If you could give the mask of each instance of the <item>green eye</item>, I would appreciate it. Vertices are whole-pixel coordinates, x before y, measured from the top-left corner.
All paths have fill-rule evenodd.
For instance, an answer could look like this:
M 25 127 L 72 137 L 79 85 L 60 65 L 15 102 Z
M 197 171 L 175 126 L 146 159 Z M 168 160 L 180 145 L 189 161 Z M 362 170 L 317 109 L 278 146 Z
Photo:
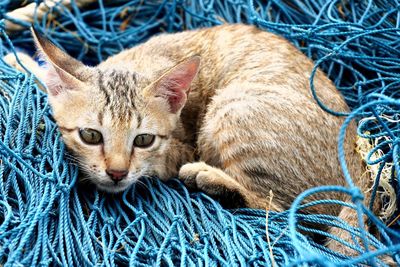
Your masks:
M 80 129 L 79 132 L 80 137 L 86 144 L 95 145 L 102 143 L 103 140 L 102 135 L 99 131 L 93 129 L 87 128 L 82 128 L 84 129 Z
M 155 136 L 150 134 L 140 134 L 142 135 L 137 135 L 134 140 L 134 146 L 137 147 L 144 148 L 148 147 L 152 145 L 155 139 Z

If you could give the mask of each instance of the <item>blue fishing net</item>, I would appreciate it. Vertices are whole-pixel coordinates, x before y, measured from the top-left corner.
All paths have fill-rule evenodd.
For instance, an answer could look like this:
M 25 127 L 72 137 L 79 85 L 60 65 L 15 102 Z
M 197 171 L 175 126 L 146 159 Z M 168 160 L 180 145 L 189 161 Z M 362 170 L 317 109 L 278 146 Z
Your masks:
M 79 7 L 74 0 L 69 7 L 58 3 L 41 16 L 34 16 L 34 25 L 54 42 L 76 57 L 88 64 L 94 64 L 124 49 L 145 41 L 153 35 L 162 32 L 173 32 L 227 23 L 244 22 L 280 34 L 292 42 L 325 71 L 345 97 L 352 110 L 350 115 L 327 107 L 317 98 L 323 91 L 316 91 L 310 76 L 310 90 L 323 109 L 337 116 L 348 115 L 338 139 L 338 148 L 348 187 L 322 187 L 309 190 L 299 196 L 288 211 L 280 213 L 249 209 L 225 210 L 215 201 L 202 193 L 190 193 L 177 179 L 167 183 L 147 179 L 120 195 L 109 195 L 78 184 L 78 168 L 68 158 L 50 110 L 46 96 L 38 87 L 32 74 L 21 73 L 0 60 L 0 264 L 7 266 L 44 266 L 53 265 L 76 266 L 143 266 L 148 265 L 171 266 L 212 266 L 339 265 L 352 264 L 385 265 L 376 255 L 386 254 L 399 261 L 399 225 L 396 212 L 384 221 L 378 220 L 361 202 L 362 198 L 346 169 L 343 152 L 343 140 L 346 127 L 352 118 L 359 121 L 358 134 L 375 145 L 367 153 L 366 161 L 378 169 L 373 190 L 375 195 L 383 172 L 389 167 L 391 176 L 388 181 L 399 200 L 399 118 L 400 103 L 398 99 L 400 79 L 400 2 L 396 0 L 295 0 L 289 1 L 273 0 L 179 1 L 169 0 L 147 1 L 99 1 Z M 354 203 L 351 207 L 368 216 L 379 232 L 378 238 L 368 234 L 361 228 L 352 228 L 338 218 L 322 214 L 303 214 L 298 212 L 309 205 L 330 204 L 333 200 L 320 200 L 305 205 L 303 200 L 321 191 L 338 191 L 351 195 Z M 32 38 L 29 31 L 30 23 L 12 17 L 8 12 L 32 1 L 0 1 L 1 27 L 0 52 L 2 56 L 17 50 L 33 52 Z M 347 256 L 331 250 L 309 238 L 308 232 L 335 239 L 327 233 L 304 225 L 315 223 L 340 227 L 361 239 L 361 243 L 346 244 L 359 252 L 354 256 Z M 24 28 L 17 32 L 9 31 L 6 26 L 10 21 Z

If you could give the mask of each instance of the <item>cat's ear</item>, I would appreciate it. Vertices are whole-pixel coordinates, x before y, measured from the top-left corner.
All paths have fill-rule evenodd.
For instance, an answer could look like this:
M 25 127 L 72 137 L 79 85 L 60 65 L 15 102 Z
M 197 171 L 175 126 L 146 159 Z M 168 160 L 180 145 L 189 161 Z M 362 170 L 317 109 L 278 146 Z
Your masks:
M 73 58 L 63 51 L 42 35 L 32 26 L 31 31 L 36 45 L 41 55 L 48 65 L 48 72 L 44 82 L 46 83 L 49 95 L 55 96 L 66 90 L 73 90 L 79 87 L 83 82 L 83 74 L 88 67 L 79 61 Z
M 192 82 L 198 72 L 200 63 L 200 56 L 193 56 L 181 62 L 169 70 L 160 77 L 151 88 L 151 95 L 157 97 L 161 97 L 165 99 L 168 103 L 170 112 L 174 113 L 178 113 L 183 107 L 185 105 L 190 88 Z

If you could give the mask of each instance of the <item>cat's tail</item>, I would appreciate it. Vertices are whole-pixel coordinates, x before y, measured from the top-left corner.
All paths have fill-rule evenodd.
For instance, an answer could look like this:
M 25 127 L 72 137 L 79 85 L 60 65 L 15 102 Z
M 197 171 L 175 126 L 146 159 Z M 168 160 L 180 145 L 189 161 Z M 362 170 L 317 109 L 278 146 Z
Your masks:
M 368 239 L 368 251 L 375 251 L 382 248 L 382 241 L 379 242 L 380 234 L 377 227 L 371 223 L 368 216 L 364 213 L 361 215 L 362 227 L 360 227 L 358 212 L 354 206 L 343 206 L 338 215 L 338 225 L 334 227 L 330 227 L 328 232 L 337 239 L 331 238 L 327 241 L 326 246 L 332 250 L 342 255 L 354 258 L 363 254 L 367 250 L 364 240 Z M 356 161 L 360 157 L 356 154 L 361 154 L 362 158 L 364 157 L 359 148 L 359 139 L 358 142 L 358 149 L 351 151 L 352 155 L 348 155 L 349 163 L 354 169 L 351 177 L 357 177 L 354 181 L 361 191 L 359 197 L 363 199 L 363 203 L 365 207 L 369 207 L 371 200 L 376 174 L 370 171 L 364 161 Z M 389 266 L 397 266 L 392 255 L 384 254 L 379 256 L 375 259 L 375 263 L 379 266 L 385 264 Z M 384 207 L 378 194 L 373 200 L 373 204 L 371 212 L 376 215 L 381 215 Z M 347 202 L 354 205 L 349 196 Z M 358 196 L 352 196 L 353 198 Z
M 342 227 L 332 227 L 329 229 L 329 233 L 337 238 L 337 240 L 331 239 L 326 244 L 328 248 L 344 256 L 355 258 L 355 257 L 360 256 L 366 251 L 363 239 L 364 238 L 368 239 L 368 251 L 375 251 L 379 249 L 376 245 L 376 240 L 379 239 L 379 232 L 374 231 L 373 227 L 368 227 L 368 219 L 366 215 L 363 215 L 363 219 L 364 229 L 360 229 L 357 212 L 352 208 L 348 207 L 344 207 L 339 214 L 338 218 L 343 221 Z M 397 266 L 392 255 L 383 254 L 375 258 L 375 263 L 379 266 L 385 264 L 389 266 Z

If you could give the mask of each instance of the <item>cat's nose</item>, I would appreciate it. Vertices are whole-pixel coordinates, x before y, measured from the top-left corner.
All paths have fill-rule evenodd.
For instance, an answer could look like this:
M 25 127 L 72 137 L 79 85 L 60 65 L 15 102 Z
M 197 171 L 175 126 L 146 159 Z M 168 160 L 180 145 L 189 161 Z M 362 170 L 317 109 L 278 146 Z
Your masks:
M 112 170 L 106 170 L 106 172 L 115 183 L 117 183 L 122 180 L 127 176 L 128 172 L 127 170 L 114 170 L 110 169 Z

